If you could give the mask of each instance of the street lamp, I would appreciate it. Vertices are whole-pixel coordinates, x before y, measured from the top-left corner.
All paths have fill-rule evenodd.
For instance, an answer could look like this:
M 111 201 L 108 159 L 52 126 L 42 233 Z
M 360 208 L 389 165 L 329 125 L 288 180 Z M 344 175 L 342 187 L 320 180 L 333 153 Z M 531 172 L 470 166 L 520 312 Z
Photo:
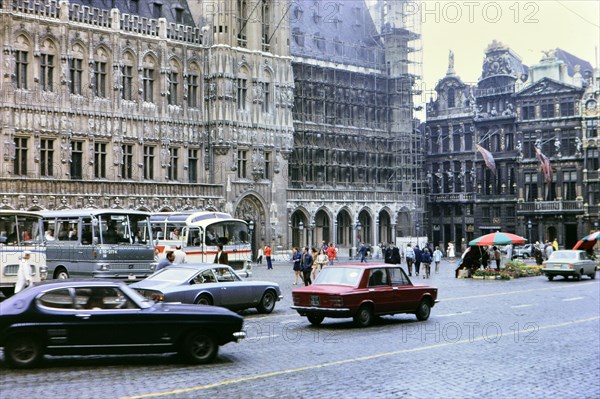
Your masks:
M 355 259 L 359 259 L 358 250 L 360 243 L 362 240 L 361 232 L 362 226 L 360 222 L 360 221 L 357 220 L 356 225 L 356 231 L 357 229 L 356 238 L 356 242 L 357 242 L 355 254 Z
M 299 246 L 302 247 L 303 237 L 304 224 L 301 220 L 298 225 L 299 233 L 300 231 L 299 238 Z
M 597 232 L 599 229 L 599 223 L 597 219 L 595 222 L 594 220 L 594 228 Z
M 416 227 L 416 231 L 417 241 L 416 245 L 419 246 L 420 227 L 421 227 L 419 222 L 417 222 L 415 226 Z
M 253 256 L 254 250 L 253 239 L 254 223 L 252 219 L 249 223 L 250 244 L 251 248 L 251 259 L 253 262 L 254 258 Z
M 532 237 L 531 232 L 532 228 L 532 224 L 531 220 L 528 220 L 527 222 L 527 226 L 529 234 L 528 239 L 529 237 L 529 243 L 531 243 Z

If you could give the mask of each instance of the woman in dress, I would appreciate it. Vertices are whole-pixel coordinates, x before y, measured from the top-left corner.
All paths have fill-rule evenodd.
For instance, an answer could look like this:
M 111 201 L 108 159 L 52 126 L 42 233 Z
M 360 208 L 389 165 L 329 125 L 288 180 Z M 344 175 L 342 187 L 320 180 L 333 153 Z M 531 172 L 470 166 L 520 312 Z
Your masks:
M 293 250 L 292 260 L 293 264 L 294 276 L 294 280 L 293 285 L 297 285 L 299 277 L 301 281 L 303 281 L 302 274 L 301 257 L 302 257 L 297 247 L 294 247 Z

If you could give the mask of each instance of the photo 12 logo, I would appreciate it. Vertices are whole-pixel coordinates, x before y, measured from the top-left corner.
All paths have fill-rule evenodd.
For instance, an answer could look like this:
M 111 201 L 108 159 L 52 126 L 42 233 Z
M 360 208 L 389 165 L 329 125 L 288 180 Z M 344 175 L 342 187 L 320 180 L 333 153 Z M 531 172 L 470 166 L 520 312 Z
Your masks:
M 418 2 L 415 1 L 411 2 L 402 2 L 402 13 L 406 19 L 420 15 L 422 23 L 431 22 L 438 23 L 442 22 L 451 23 L 468 22 L 472 23 L 480 19 L 489 23 L 496 23 L 508 19 L 515 23 L 539 23 L 537 16 L 540 10 L 539 4 L 535 2 L 530 2 L 486 1 L 466 1 L 462 2 L 452 1 L 424 1 Z
M 407 342 L 410 340 L 418 340 L 422 342 L 435 343 L 456 343 L 460 341 L 466 341 L 470 342 L 483 341 L 491 343 L 496 343 L 503 339 L 509 339 L 516 343 L 536 343 L 540 341 L 537 336 L 539 329 L 539 324 L 532 322 L 520 323 L 516 322 L 503 328 L 499 323 L 495 322 L 480 323 L 478 322 L 470 322 L 456 323 L 458 322 L 441 323 L 437 323 L 422 324 L 406 326 L 402 326 L 400 335 L 402 342 Z

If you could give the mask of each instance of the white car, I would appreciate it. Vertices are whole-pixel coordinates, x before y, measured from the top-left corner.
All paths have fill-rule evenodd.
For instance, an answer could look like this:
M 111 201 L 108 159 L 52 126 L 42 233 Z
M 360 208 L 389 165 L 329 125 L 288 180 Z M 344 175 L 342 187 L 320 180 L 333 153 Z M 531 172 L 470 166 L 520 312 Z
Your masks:
M 513 258 L 521 258 L 526 259 L 532 256 L 533 245 L 531 244 L 526 244 L 524 245 L 515 247 L 513 251 Z
M 553 252 L 548 260 L 543 262 L 542 267 L 542 271 L 551 282 L 555 276 L 562 276 L 566 279 L 570 276 L 572 276 L 574 280 L 580 280 L 581 276 L 586 275 L 592 279 L 595 279 L 596 271 L 596 263 L 588 257 L 585 251 L 579 250 L 561 250 Z

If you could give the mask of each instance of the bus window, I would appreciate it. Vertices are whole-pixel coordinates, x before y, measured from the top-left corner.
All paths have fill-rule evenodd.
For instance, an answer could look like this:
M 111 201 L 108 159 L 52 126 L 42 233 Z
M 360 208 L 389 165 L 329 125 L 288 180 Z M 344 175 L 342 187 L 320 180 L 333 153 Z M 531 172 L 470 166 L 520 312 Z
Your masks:
M 89 245 L 93 244 L 93 229 L 92 222 L 91 218 L 83 218 L 82 221 L 81 240 L 81 244 L 84 245 Z
M 186 241 L 187 245 L 188 246 L 200 246 L 201 244 L 200 232 L 199 228 L 184 228 L 184 237 L 186 237 L 185 243 Z

